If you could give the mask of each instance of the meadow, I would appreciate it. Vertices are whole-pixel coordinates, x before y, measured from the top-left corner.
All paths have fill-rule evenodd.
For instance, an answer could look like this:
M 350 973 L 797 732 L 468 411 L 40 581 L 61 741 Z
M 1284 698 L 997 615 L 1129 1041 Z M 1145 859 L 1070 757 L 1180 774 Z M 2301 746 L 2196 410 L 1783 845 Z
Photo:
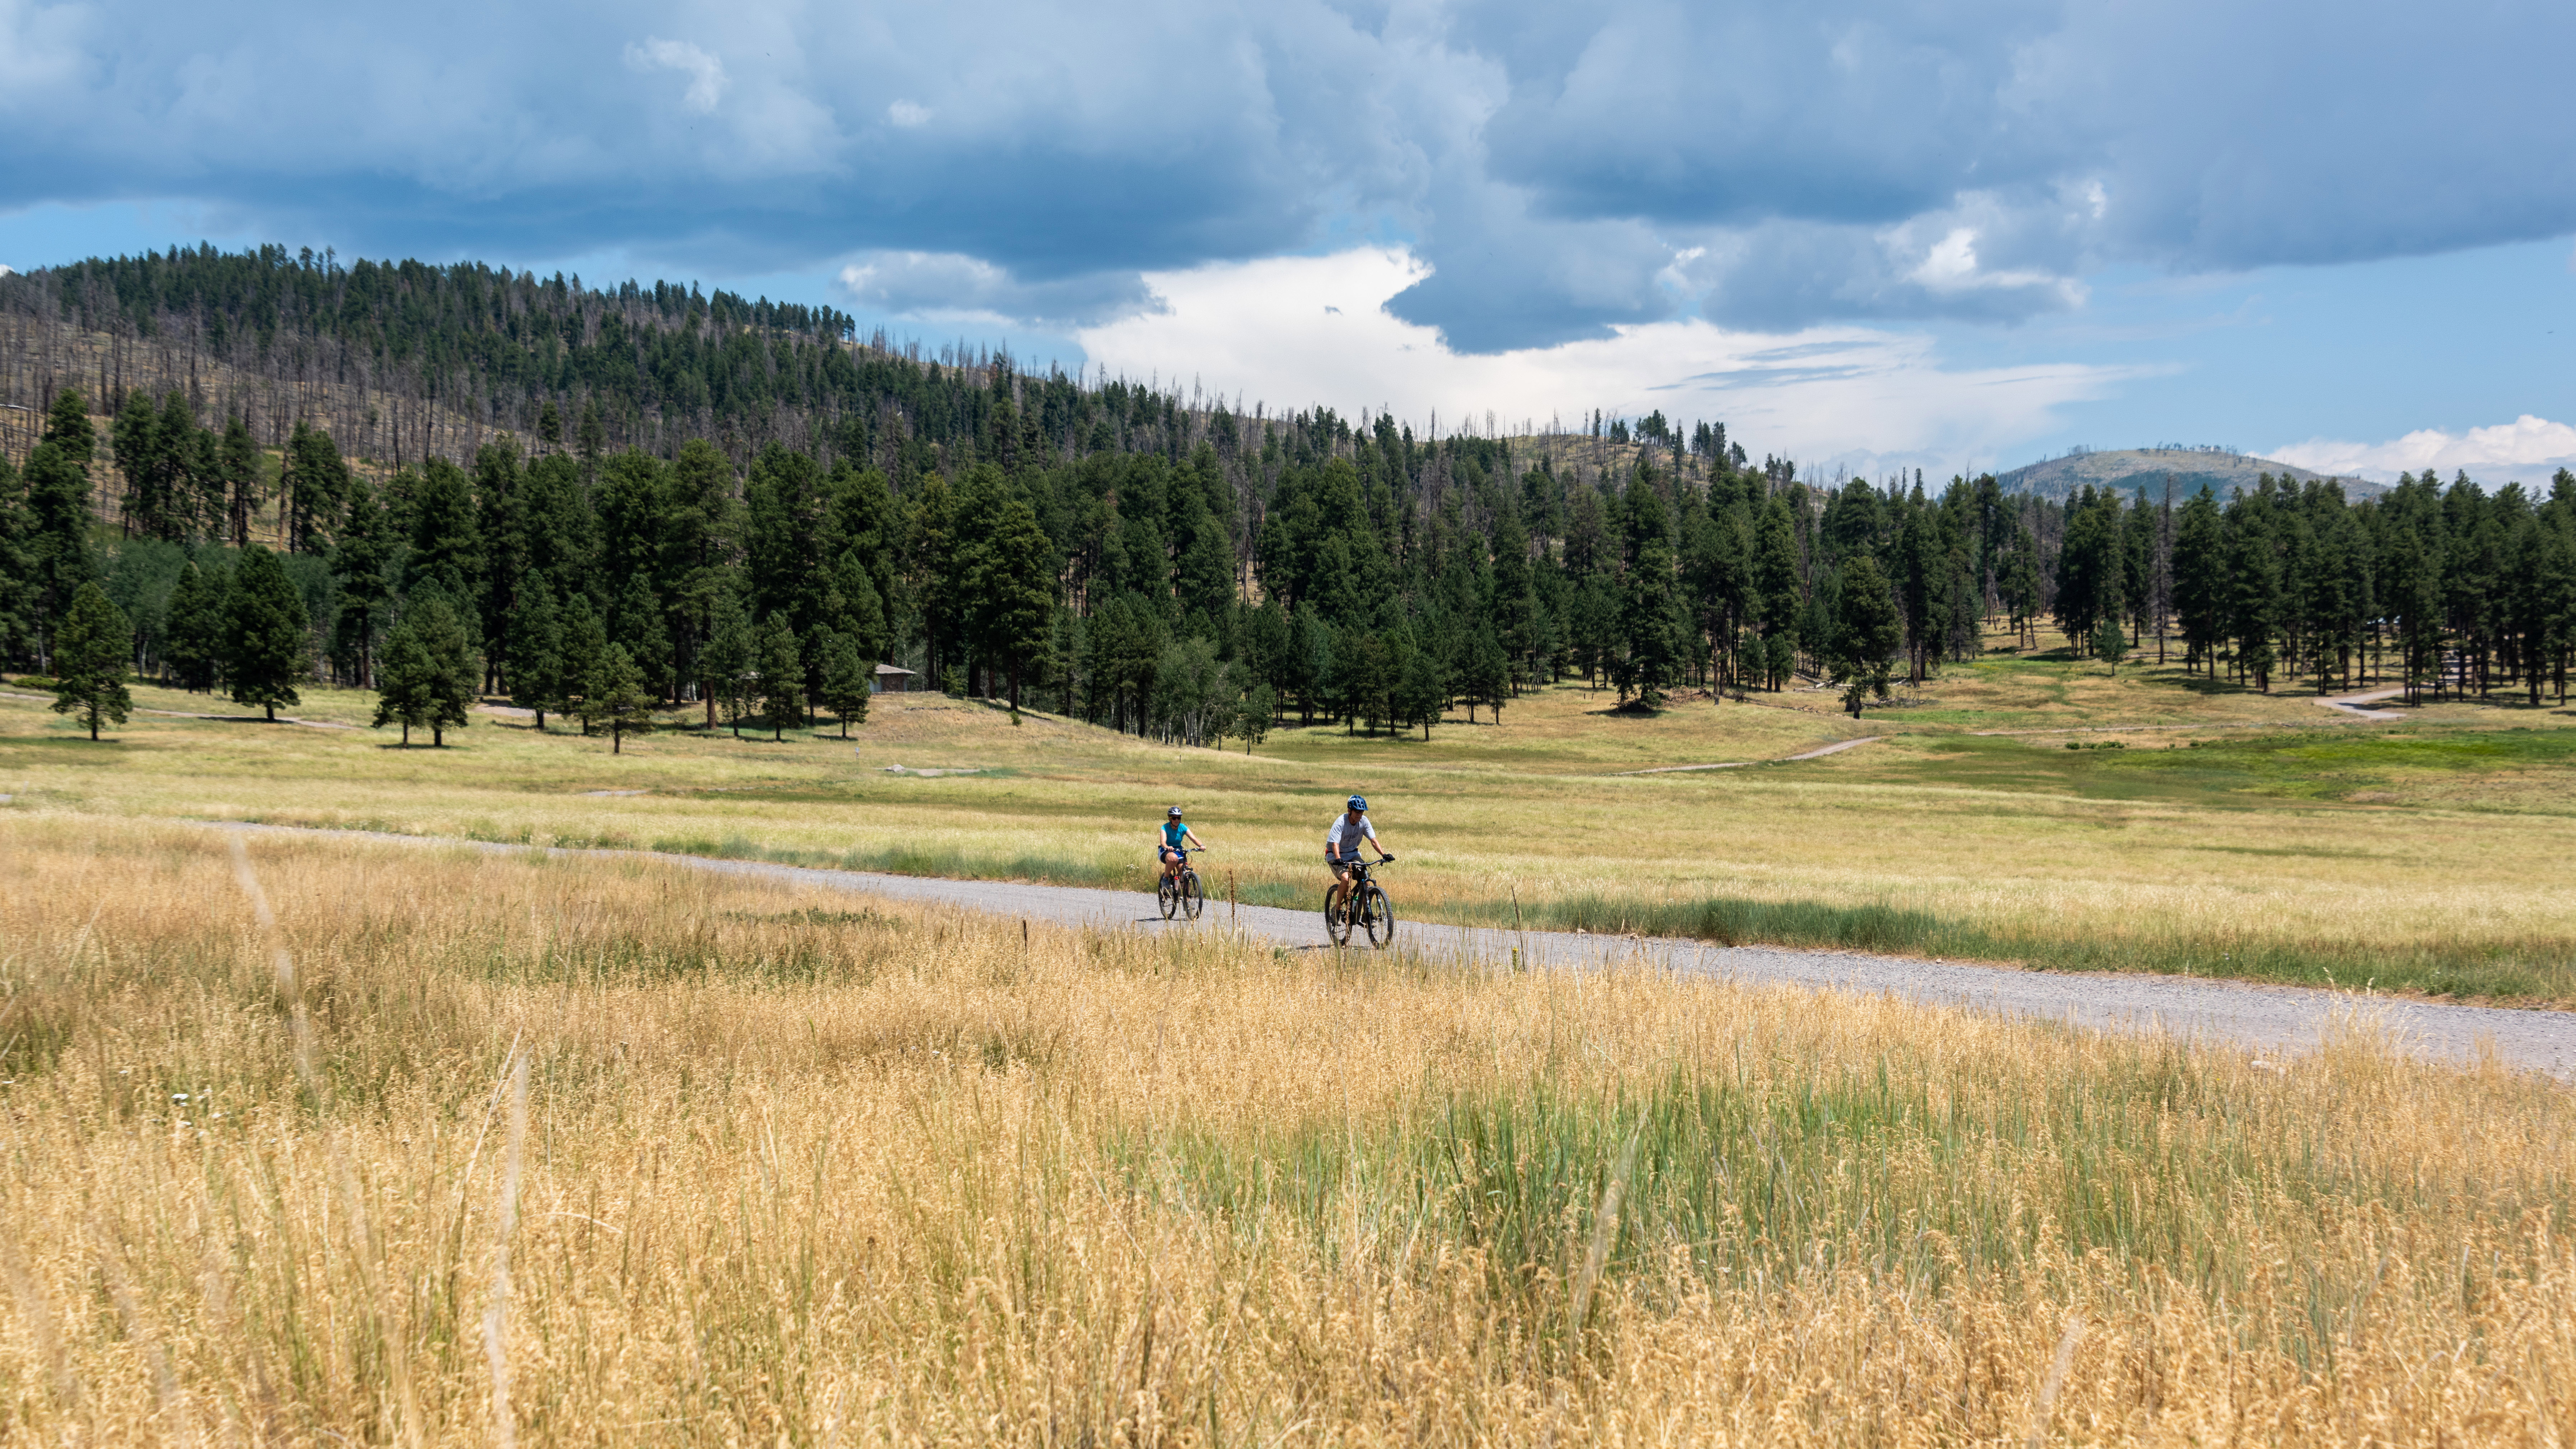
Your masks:
M 1399 860 L 1388 883 L 1410 916 L 1904 952 L 2062 968 L 2185 972 L 2550 1005 L 2576 1001 L 2576 807 L 2569 712 L 2508 701 L 2422 705 L 2394 724 L 2356 719 L 2291 692 L 2267 695 L 2161 668 L 1992 652 L 1852 721 L 1828 690 L 1684 701 L 1648 719 L 1613 713 L 1613 696 L 1571 682 L 1515 700 L 1498 723 L 1454 716 L 1427 741 L 1288 727 L 1254 749 L 1185 749 L 939 695 L 885 696 L 846 742 L 836 731 L 658 732 L 625 745 L 487 714 L 440 750 L 395 748 L 394 733 L 139 715 L 97 746 L 31 696 L 0 692 L 0 812 L 224 820 L 751 857 L 902 872 L 1145 887 L 1150 833 L 1166 803 L 1183 803 L 1214 851 L 1200 862 L 1215 894 L 1299 907 L 1319 896 L 1318 842 L 1342 795 L 1362 791 Z M 309 721 L 364 725 L 372 695 L 312 688 L 298 714 Z M 137 705 L 179 712 L 239 712 L 219 701 L 138 686 Z M 1872 742 L 1818 759 L 1786 758 L 1867 734 Z
M 261 833 L 235 856 L 217 829 L 50 811 L 0 829 L 0 1120 L 1 1438 L 42 1442 L 784 1444 L 1956 1443 L 2553 1443 L 2576 1414 L 2569 1096 L 2546 1079 L 2409 1062 L 2358 1014 L 2295 1060 L 1640 972 L 1491 974 L 1402 957 L 1285 951 L 1225 937 L 1078 932 L 627 863 L 503 857 Z

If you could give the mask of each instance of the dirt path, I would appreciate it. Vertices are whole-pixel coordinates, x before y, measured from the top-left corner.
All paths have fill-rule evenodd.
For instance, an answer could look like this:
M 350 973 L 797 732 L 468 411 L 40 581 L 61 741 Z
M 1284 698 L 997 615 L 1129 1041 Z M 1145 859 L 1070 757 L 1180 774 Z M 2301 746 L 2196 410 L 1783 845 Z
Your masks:
M 2314 704 L 2361 719 L 2379 721 L 2401 720 L 2408 717 L 2403 711 L 2375 710 L 2362 707 L 2369 704 L 2403 696 L 2407 691 L 2402 686 L 2329 697 L 2313 699 Z
M 1879 735 L 1870 735 L 1842 741 L 1786 757 L 1786 761 L 1802 761 L 1824 757 L 1874 742 L 1887 737 Z
M 1743 768 L 1760 763 L 1781 763 L 1809 760 L 1827 756 L 1886 738 L 1882 735 L 1870 735 L 1837 742 L 1801 753 L 1780 758 L 1776 761 L 1744 761 L 1668 766 L 1617 772 L 1620 777 Z
M 2576 1013 L 2470 1006 L 2169 975 L 2047 972 L 1911 958 L 1537 931 L 1517 932 L 1407 922 L 1399 928 L 1398 948 L 1437 960 L 1582 969 L 1633 963 L 1756 985 L 1851 991 L 2106 1031 L 2177 1034 L 2272 1053 L 2297 1053 L 2315 1047 L 2341 1013 L 2354 1013 L 2384 1023 L 2407 1052 L 2431 1060 L 2470 1063 L 2485 1049 L 2509 1066 L 2576 1078 Z M 1295 950 L 1331 950 L 1318 911 L 1211 904 L 1196 925 L 1164 923 L 1148 893 L 1003 882 L 897 876 L 644 852 L 599 850 L 543 852 L 631 860 L 1087 927 L 1149 931 L 1236 931 Z M 312 831 L 206 822 L 224 828 L 515 853 L 541 848 L 351 831 Z M 1404 887 L 1399 873 L 1388 881 L 1400 914 Z

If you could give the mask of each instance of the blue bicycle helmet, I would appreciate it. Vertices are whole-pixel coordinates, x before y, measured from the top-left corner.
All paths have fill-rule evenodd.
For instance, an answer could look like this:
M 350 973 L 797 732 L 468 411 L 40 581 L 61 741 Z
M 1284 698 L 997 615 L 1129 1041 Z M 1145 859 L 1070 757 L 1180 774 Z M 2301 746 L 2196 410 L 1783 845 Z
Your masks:
M 1175 805 L 1169 808 L 1167 812 L 1167 818 L 1178 819 L 1183 816 L 1183 810 L 1181 806 Z
M 1352 810 L 1364 812 L 1368 809 L 1368 804 L 1364 797 L 1356 794 L 1348 798 L 1347 807 Z

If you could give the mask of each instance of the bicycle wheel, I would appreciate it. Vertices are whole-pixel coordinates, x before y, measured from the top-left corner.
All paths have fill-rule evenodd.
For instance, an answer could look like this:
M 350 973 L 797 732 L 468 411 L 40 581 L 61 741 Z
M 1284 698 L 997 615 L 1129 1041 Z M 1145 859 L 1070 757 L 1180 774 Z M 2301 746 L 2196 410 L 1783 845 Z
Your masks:
M 1180 881 L 1180 904 L 1187 918 L 1192 921 L 1199 919 L 1204 905 L 1202 883 L 1194 870 L 1185 870 Z
M 1396 924 L 1391 904 L 1382 890 L 1373 883 L 1366 888 L 1361 908 L 1361 918 L 1373 947 L 1382 948 L 1392 942 Z
M 1351 927 L 1346 908 L 1336 904 L 1328 890 L 1325 901 L 1323 913 L 1328 936 L 1336 946 L 1346 945 L 1349 939 Z
M 1177 893 L 1173 880 L 1167 875 L 1159 879 L 1157 889 L 1157 903 L 1162 918 L 1168 921 L 1173 917 L 1177 903 Z

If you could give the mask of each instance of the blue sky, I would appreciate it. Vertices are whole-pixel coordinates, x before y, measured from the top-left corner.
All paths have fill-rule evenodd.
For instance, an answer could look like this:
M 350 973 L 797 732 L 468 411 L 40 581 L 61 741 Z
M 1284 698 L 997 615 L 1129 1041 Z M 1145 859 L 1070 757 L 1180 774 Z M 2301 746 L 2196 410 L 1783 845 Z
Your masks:
M 2077 445 L 2218 442 L 2372 477 L 2423 466 L 2533 479 L 2576 457 L 2576 117 L 2563 92 L 2576 9 L 2562 4 L 1795 4 L 1216 4 L 936 7 L 802 3 L 448 4 L 437 15 L 340 5 L 0 0 L 0 263 L 17 267 L 204 239 L 687 280 L 836 305 L 902 335 L 1008 344 L 1020 355 L 1189 382 L 1271 406 L 1387 407 L 1420 427 L 1540 425 L 1598 408 L 1727 421 L 1749 448 L 1862 471 L 2010 466 Z

